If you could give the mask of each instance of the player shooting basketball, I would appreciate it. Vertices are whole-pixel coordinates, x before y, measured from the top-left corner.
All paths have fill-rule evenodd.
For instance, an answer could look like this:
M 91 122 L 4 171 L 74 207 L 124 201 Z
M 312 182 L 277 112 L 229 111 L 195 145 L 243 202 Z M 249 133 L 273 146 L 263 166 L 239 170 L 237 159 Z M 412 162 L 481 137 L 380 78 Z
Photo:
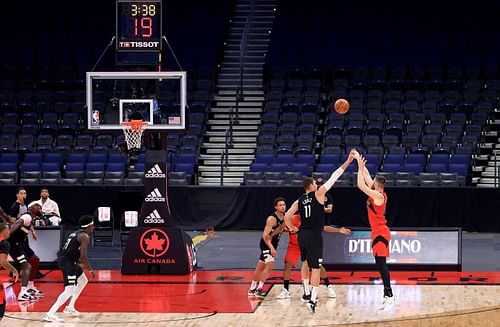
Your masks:
M 356 152 L 354 156 L 358 163 L 357 187 L 368 196 L 367 206 L 368 218 L 371 229 L 372 251 L 375 258 L 375 262 L 383 280 L 384 288 L 383 309 L 394 303 L 395 299 L 391 288 L 389 271 L 387 265 L 386 258 L 390 256 L 389 243 L 391 239 L 391 234 L 386 222 L 385 213 L 387 201 L 387 196 L 384 190 L 386 179 L 382 176 L 376 176 L 373 181 L 366 166 L 366 159 Z

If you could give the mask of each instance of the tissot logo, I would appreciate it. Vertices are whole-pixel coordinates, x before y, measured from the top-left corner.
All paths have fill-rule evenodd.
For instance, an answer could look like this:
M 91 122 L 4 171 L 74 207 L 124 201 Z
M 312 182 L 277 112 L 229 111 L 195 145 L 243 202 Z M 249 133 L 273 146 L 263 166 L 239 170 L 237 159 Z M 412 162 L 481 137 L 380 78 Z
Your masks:
M 147 195 L 144 201 L 147 202 L 165 202 L 165 198 L 160 192 L 158 188 L 155 188 L 151 193 Z
M 159 213 L 156 209 L 151 213 L 144 219 L 144 223 L 151 224 L 162 224 L 165 222 L 163 218 L 162 218 Z
M 159 48 L 159 42 L 119 42 L 120 49 L 121 48 Z
M 140 239 L 140 248 L 143 253 L 148 256 L 154 258 L 160 257 L 164 255 L 168 250 L 170 245 L 170 241 L 168 236 L 164 230 L 154 228 L 156 229 L 147 229 L 142 235 Z
M 165 178 L 166 175 L 163 172 L 158 164 L 155 164 L 152 168 L 148 170 L 149 171 L 145 174 L 145 178 Z

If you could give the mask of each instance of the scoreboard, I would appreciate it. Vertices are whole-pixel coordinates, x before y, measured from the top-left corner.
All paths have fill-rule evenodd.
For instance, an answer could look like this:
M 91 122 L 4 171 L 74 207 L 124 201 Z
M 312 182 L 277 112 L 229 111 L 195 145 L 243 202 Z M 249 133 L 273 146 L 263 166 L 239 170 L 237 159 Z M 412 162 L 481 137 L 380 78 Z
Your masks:
M 151 0 L 147 1 L 135 0 L 117 0 L 116 5 L 116 50 L 119 52 L 161 52 L 162 24 L 162 5 L 161 0 Z

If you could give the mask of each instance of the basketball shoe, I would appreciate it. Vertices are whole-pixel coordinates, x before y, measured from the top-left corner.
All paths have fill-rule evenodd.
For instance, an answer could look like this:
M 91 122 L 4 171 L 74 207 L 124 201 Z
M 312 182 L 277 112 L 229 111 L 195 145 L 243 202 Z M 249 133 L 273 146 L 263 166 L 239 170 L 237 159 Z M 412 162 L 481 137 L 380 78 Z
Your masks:
M 46 313 L 43 317 L 43 321 L 52 322 L 64 322 L 64 319 L 58 317 L 54 314 Z
M 63 313 L 73 315 L 71 316 L 76 316 L 74 317 L 80 316 L 80 312 L 78 311 L 73 307 L 66 306 L 63 311 Z
M 328 296 L 331 298 L 336 298 L 336 292 L 333 286 L 333 284 L 332 286 L 331 284 L 327 286 L 328 292 Z
M 280 294 L 278 295 L 277 299 L 289 299 L 293 296 L 292 295 L 290 291 L 284 288 Z

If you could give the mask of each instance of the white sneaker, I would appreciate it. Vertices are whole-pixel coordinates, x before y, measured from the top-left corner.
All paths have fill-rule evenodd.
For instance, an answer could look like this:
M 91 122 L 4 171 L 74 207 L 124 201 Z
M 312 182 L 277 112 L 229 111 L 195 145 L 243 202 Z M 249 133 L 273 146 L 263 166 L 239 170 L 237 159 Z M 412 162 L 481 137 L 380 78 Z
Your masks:
M 52 322 L 64 322 L 64 319 L 58 317 L 54 314 L 46 313 L 43 317 L 43 321 Z
M 393 306 L 396 301 L 396 297 L 393 295 L 392 297 L 384 296 L 384 297 L 383 301 L 382 306 L 379 310 L 384 310 L 389 309 Z
M 63 311 L 63 313 L 68 314 L 69 314 L 76 317 L 79 316 L 80 316 L 80 312 L 75 309 L 76 308 L 71 308 L 68 306 L 66 306 Z
M 37 301 L 38 299 L 38 298 L 34 296 L 29 294 L 30 293 L 24 292 L 26 293 L 20 293 L 18 296 L 17 300 L 20 301 Z
M 336 292 L 333 286 L 333 284 L 332 286 L 331 284 L 327 286 L 328 292 L 328 296 L 331 298 L 336 298 Z
M 289 299 L 293 296 L 292 295 L 290 291 L 286 289 L 283 289 L 281 293 L 277 296 L 277 299 Z
M 28 294 L 29 294 L 36 297 L 42 297 L 44 296 L 44 292 L 41 291 L 35 287 L 31 288 L 28 288 L 27 290 Z

